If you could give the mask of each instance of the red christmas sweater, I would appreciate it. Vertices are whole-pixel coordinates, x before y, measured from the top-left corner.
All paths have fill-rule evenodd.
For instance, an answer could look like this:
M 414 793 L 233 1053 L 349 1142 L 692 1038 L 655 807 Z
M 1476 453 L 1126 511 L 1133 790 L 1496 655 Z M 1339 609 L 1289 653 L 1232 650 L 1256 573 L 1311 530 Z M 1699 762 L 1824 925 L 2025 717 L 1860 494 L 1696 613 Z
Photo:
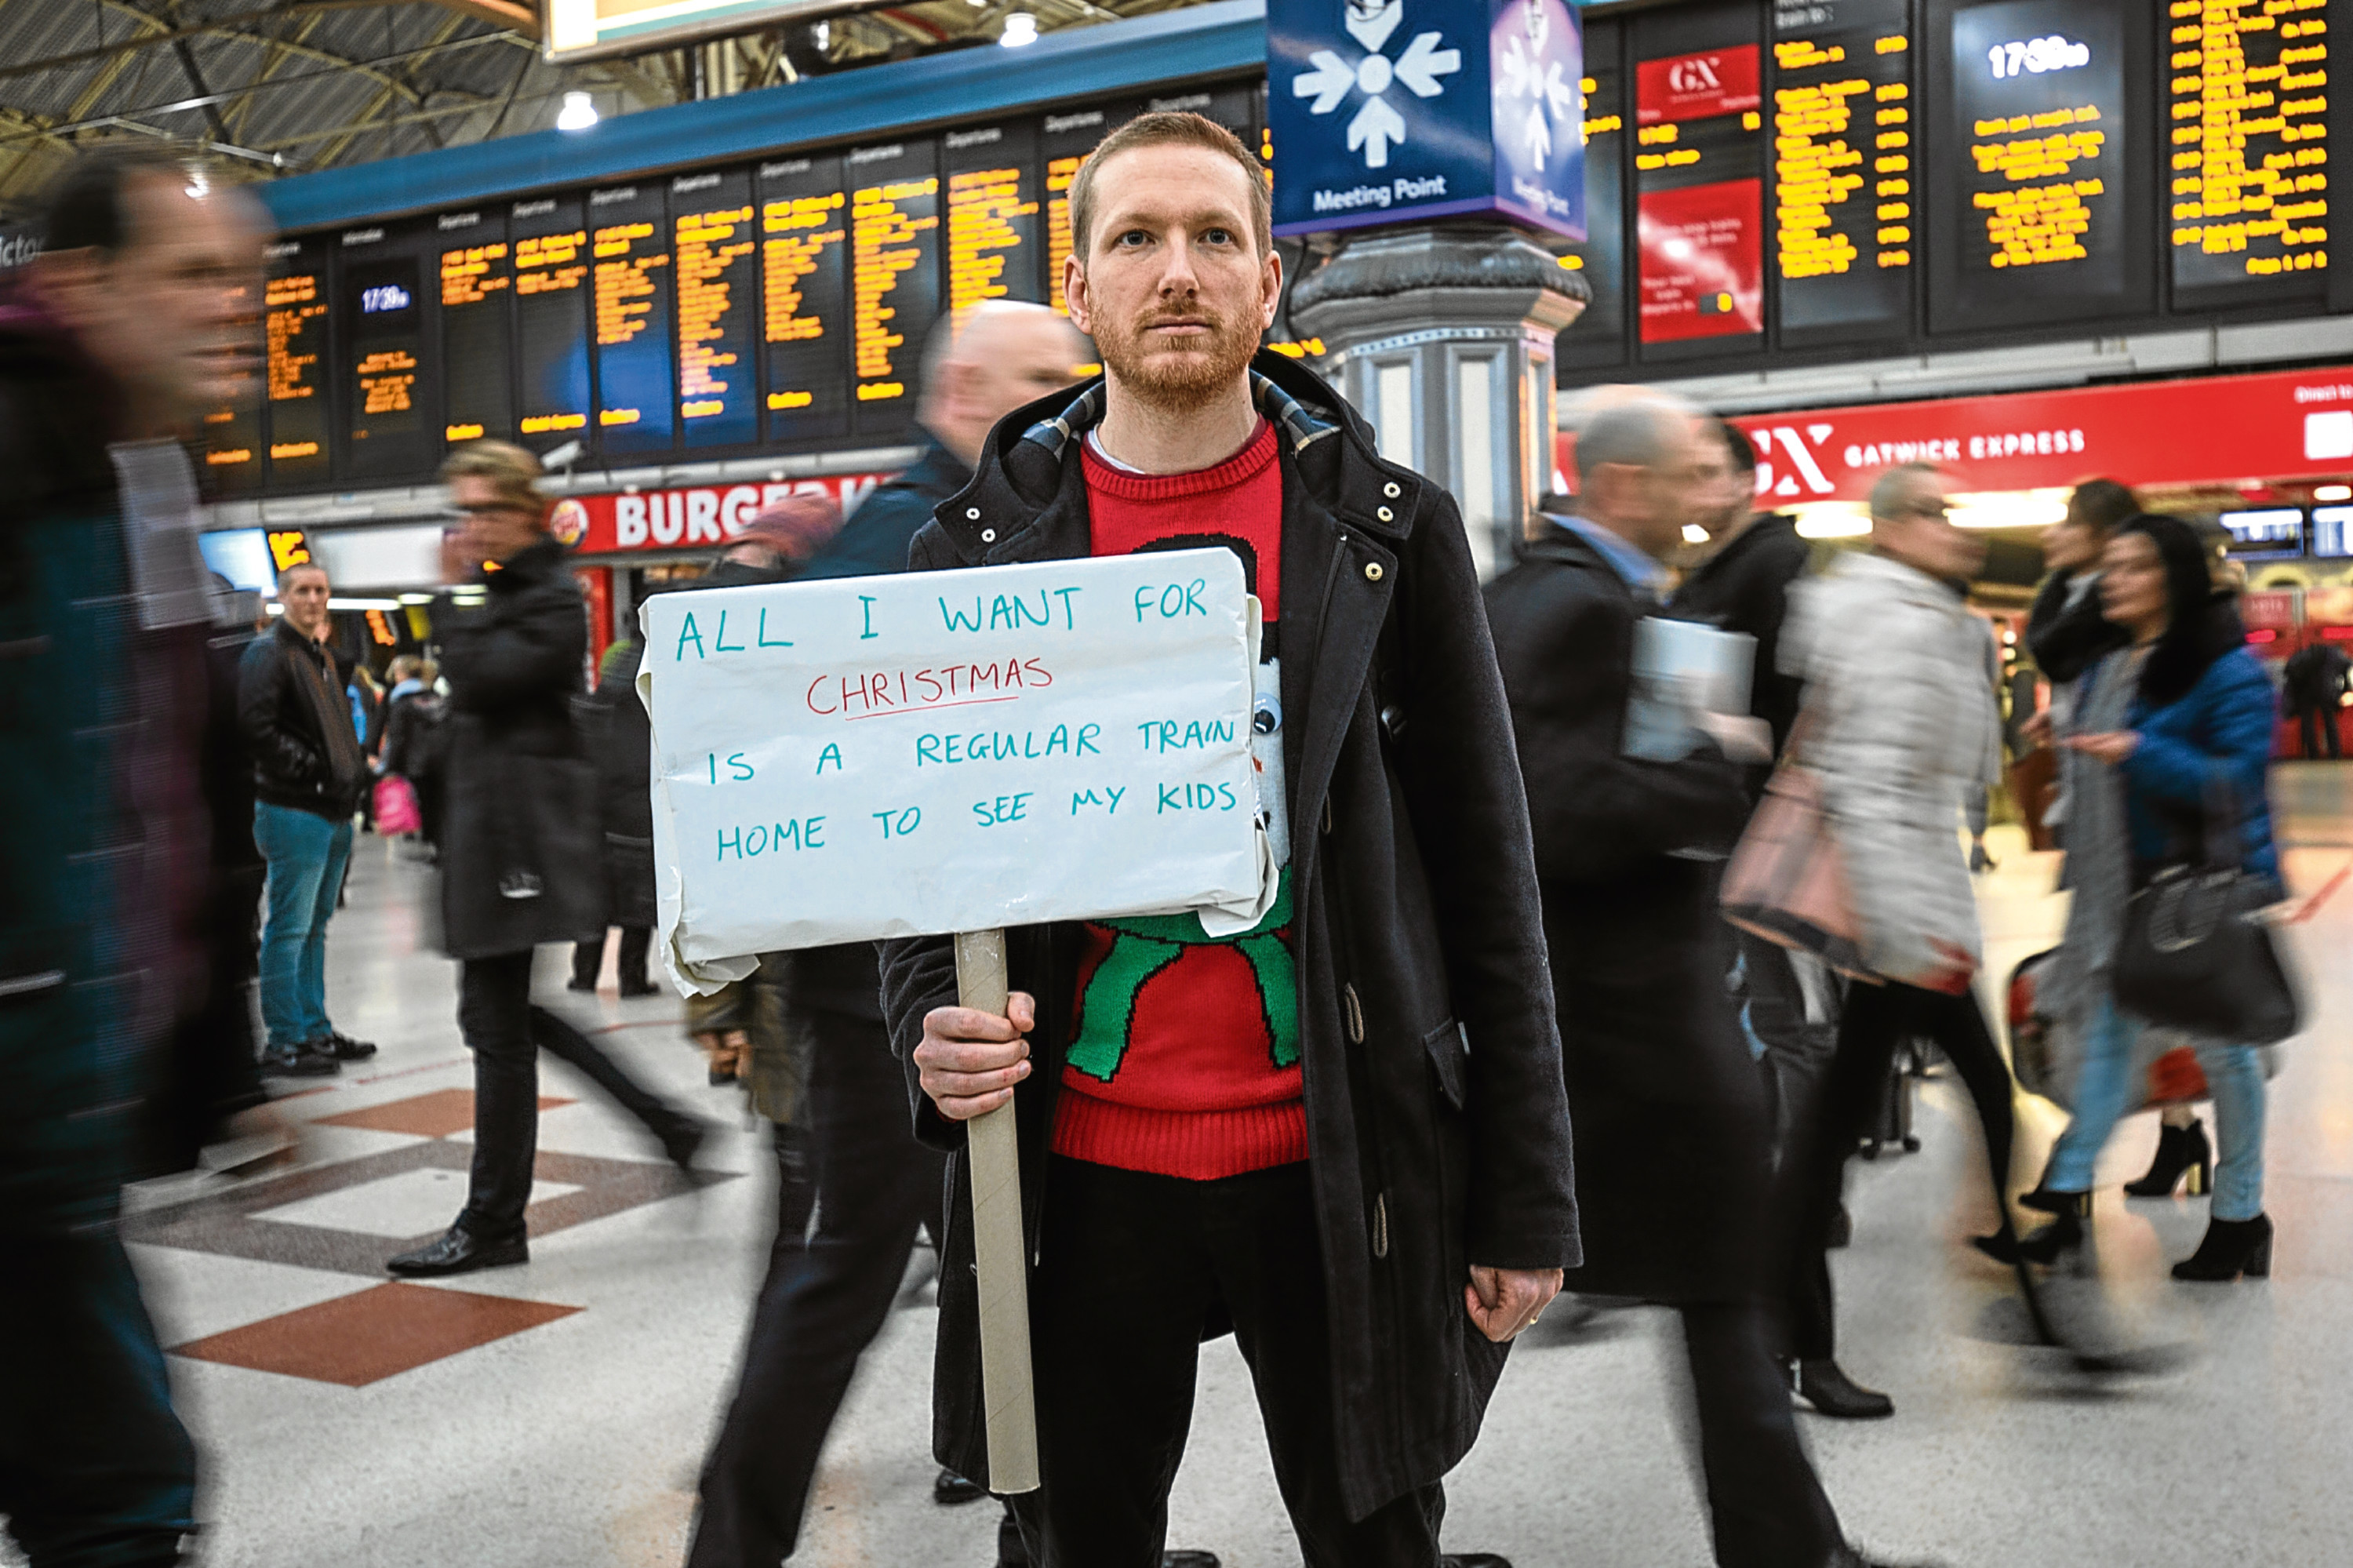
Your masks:
M 1088 924 L 1078 980 L 1077 1022 L 1064 1067 L 1051 1147 L 1059 1154 L 1099 1164 L 1193 1180 L 1212 1180 L 1304 1160 L 1308 1150 L 1299 1048 L 1288 863 L 1276 831 L 1282 881 L 1276 905 L 1258 926 L 1238 937 L 1212 940 L 1192 914 Z M 1262 419 L 1253 439 L 1236 455 L 1213 468 L 1183 475 L 1146 475 L 1114 467 L 1088 441 L 1083 451 L 1094 556 L 1224 545 L 1240 554 L 1273 645 L 1280 599 L 1282 484 L 1275 430 Z M 1280 730 L 1261 701 L 1257 731 L 1261 759 L 1280 758 Z M 1274 667 L 1261 665 L 1261 689 L 1277 685 Z

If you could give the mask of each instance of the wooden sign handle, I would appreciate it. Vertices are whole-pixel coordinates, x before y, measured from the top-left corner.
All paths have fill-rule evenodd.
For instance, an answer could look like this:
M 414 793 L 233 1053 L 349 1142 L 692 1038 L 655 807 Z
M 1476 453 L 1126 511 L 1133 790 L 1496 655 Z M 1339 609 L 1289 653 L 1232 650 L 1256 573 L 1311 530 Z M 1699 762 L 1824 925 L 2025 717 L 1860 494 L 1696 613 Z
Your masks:
M 1006 1496 L 1035 1490 L 1039 1483 L 1027 1300 L 1027 1263 L 1015 1107 L 1011 1102 L 967 1122 L 967 1163 L 972 1195 L 989 1489 Z M 1003 930 L 959 933 L 955 939 L 960 1006 L 1001 1015 L 1007 1012 L 1008 990 Z

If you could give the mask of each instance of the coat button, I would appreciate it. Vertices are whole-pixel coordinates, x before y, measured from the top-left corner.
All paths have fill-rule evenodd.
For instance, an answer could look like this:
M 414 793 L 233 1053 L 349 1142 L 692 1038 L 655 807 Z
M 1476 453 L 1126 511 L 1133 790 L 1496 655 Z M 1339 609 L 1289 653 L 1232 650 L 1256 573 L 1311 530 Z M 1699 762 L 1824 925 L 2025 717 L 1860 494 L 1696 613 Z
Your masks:
M 1390 508 L 1384 506 L 1377 509 L 1377 515 L 1380 520 L 1386 522 L 1394 521 L 1394 515 Z
M 993 543 L 997 536 L 996 531 L 992 529 L 983 529 L 980 536 L 985 543 Z
M 1385 484 L 1384 489 L 1385 495 L 1393 499 L 1398 497 L 1401 493 L 1399 486 L 1394 481 Z
M 1384 577 L 1384 568 L 1379 562 L 1366 563 L 1364 571 L 1365 577 L 1368 582 L 1378 583 Z
M 977 520 L 981 515 L 981 510 L 976 507 L 969 507 L 966 513 L 967 520 Z

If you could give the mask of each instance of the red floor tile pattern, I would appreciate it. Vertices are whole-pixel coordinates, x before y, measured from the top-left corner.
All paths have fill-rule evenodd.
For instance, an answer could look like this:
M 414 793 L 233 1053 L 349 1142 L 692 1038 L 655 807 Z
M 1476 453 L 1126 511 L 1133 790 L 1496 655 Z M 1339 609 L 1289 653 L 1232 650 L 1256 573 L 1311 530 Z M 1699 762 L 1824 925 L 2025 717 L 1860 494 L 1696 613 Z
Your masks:
M 437 1139 L 470 1129 L 474 1123 L 474 1093 L 470 1089 L 447 1088 L 316 1119 L 319 1125 L 400 1133 Z M 575 1103 L 567 1098 L 540 1096 L 537 1106 L 541 1112 Z
M 174 1355 L 357 1389 L 575 1313 L 580 1308 L 392 1282 L 174 1347 Z

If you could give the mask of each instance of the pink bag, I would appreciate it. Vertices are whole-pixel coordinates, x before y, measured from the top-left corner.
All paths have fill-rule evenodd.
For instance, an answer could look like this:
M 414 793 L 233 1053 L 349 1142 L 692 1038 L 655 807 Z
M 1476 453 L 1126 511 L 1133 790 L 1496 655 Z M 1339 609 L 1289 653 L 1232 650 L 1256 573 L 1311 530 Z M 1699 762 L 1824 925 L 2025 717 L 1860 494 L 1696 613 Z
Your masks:
M 421 814 L 414 788 L 407 779 L 397 775 L 386 774 L 377 780 L 373 790 L 373 812 L 375 829 L 382 835 L 397 835 L 416 832 L 421 830 Z

